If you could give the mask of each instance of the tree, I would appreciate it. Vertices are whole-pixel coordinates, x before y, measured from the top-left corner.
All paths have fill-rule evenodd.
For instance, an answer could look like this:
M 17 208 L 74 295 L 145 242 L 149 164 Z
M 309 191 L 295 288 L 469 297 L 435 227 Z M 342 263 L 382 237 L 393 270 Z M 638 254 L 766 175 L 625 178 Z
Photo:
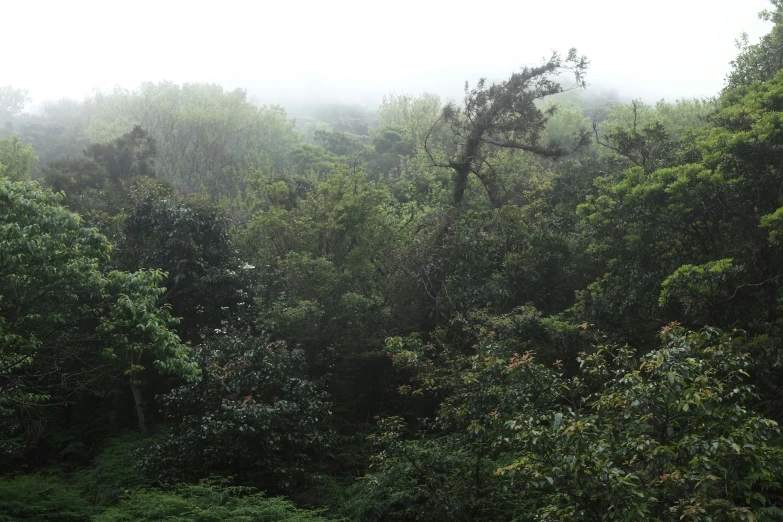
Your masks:
M 31 144 L 39 159 L 39 165 L 46 166 L 54 161 L 78 157 L 90 143 L 84 135 L 84 131 L 88 126 L 95 113 L 95 104 L 88 100 L 78 102 L 70 99 L 63 99 L 57 101 L 44 103 L 36 114 L 22 113 L 6 124 L 10 131 L 19 135 L 22 142 Z M 35 179 L 40 173 L 39 169 L 35 169 L 33 173 Z
M 182 343 L 174 330 L 179 320 L 171 316 L 168 307 L 161 307 L 158 302 L 166 289 L 159 286 L 165 277 L 164 272 L 140 270 L 132 273 L 113 271 L 106 276 L 108 291 L 117 296 L 108 311 L 102 316 L 98 331 L 109 342 L 101 355 L 114 361 L 125 376 L 129 378 L 141 436 L 149 436 L 149 430 L 146 422 L 142 392 L 142 378 L 144 373 L 151 369 L 165 375 L 174 375 L 192 383 L 200 380 L 201 370 L 191 357 L 190 347 Z
M 155 165 L 156 147 L 154 139 L 138 125 L 129 132 L 105 144 L 93 143 L 84 150 L 82 157 L 61 159 L 52 162 L 44 168 L 45 183 L 56 190 L 65 190 L 69 196 L 77 196 L 90 189 L 103 189 L 106 181 L 113 185 L 105 188 L 117 189 L 134 178 L 155 178 Z
M 773 11 L 765 10 L 758 14 L 760 19 L 774 23 L 772 30 L 766 35 L 761 38 L 758 44 L 749 45 L 747 34 L 743 34 L 737 44 L 740 53 L 732 63 L 733 69 L 726 77 L 726 91 L 745 85 L 766 81 L 774 77 L 779 70 L 783 68 L 783 0 L 769 0 L 773 7 Z
M 216 84 L 176 84 L 162 82 L 142 84 L 136 91 L 118 91 L 108 95 L 98 95 L 92 102 L 96 107 L 96 112 L 85 133 L 94 143 L 106 143 L 128 132 L 137 125 L 144 129 L 154 141 L 156 146 L 155 170 L 157 179 L 170 184 L 184 193 L 204 191 L 216 199 L 237 196 L 243 191 L 249 172 L 262 167 L 277 174 L 287 167 L 288 155 L 300 140 L 284 110 L 277 106 L 256 107 L 241 88 L 228 92 Z
M 596 142 L 600 145 L 627 159 L 634 165 L 642 168 L 648 173 L 658 169 L 673 166 L 676 162 L 676 158 L 679 151 L 679 144 L 676 140 L 672 140 L 664 125 L 659 121 L 654 120 L 643 125 L 638 122 L 640 109 L 644 107 L 640 102 L 634 101 L 631 103 L 632 121 L 629 127 L 614 125 L 602 138 L 599 133 L 599 127 L 595 122 L 593 126 Z M 608 127 L 608 122 L 604 122 L 604 127 Z
M 408 136 L 405 129 L 398 127 L 389 127 L 380 128 L 373 136 L 372 143 L 372 147 L 368 164 L 372 172 L 379 174 L 381 176 L 398 176 L 401 172 L 401 164 L 404 160 L 413 156 L 416 149 L 415 143 Z
M 693 154 L 688 164 L 677 160 L 674 165 L 649 171 L 640 166 L 596 178 L 597 193 L 578 207 L 582 221 L 581 231 L 591 239 L 590 251 L 596 256 L 603 275 L 582 292 L 575 311 L 577 320 L 596 324 L 600 329 L 639 344 L 650 341 L 659 326 L 677 319 L 695 328 L 709 324 L 727 329 L 742 325 L 755 333 L 770 333 L 778 329 L 781 250 L 768 234 L 776 228 L 775 214 L 783 205 L 780 188 L 783 175 L 777 151 L 783 142 L 783 72 L 779 72 L 775 77 L 763 83 L 739 87 L 724 94 L 708 125 L 693 132 L 687 140 Z M 657 299 L 666 280 L 667 291 L 663 299 Z M 778 364 L 761 363 L 768 370 Z
M 30 179 L 30 174 L 37 160 L 35 155 L 31 146 L 24 147 L 17 136 L 15 135 L 10 138 L 0 139 L 0 178 L 6 178 L 12 181 L 22 181 Z
M 456 208 L 462 203 L 469 175 L 474 173 L 486 188 L 492 201 L 496 196 L 495 175 L 489 159 L 492 152 L 498 149 L 508 149 L 519 150 L 547 157 L 560 157 L 570 152 L 557 142 L 541 143 L 548 117 L 555 113 L 556 108 L 552 106 L 545 112 L 536 107 L 536 101 L 563 91 L 562 85 L 551 77 L 567 71 L 575 75 L 575 87 L 584 87 L 584 75 L 588 62 L 584 56 L 578 56 L 575 49 L 571 49 L 565 59 L 555 52 L 547 62 L 539 66 L 525 67 L 501 83 L 487 85 L 486 79 L 481 79 L 472 90 L 466 83 L 464 107 L 460 108 L 450 103 L 443 110 L 441 116 L 425 138 L 425 146 L 433 166 L 452 169 L 454 177 L 452 203 Z M 427 146 L 427 142 L 435 127 L 440 124 L 448 126 L 452 139 L 449 150 L 442 154 L 433 153 Z M 581 130 L 577 142 L 578 147 L 585 145 L 589 139 L 585 130 Z
M 676 521 L 688 516 L 695 520 L 771 520 L 783 513 L 778 498 L 783 469 L 783 450 L 773 443 L 780 433 L 776 423 L 753 409 L 757 394 L 747 378 L 751 364 L 741 333 L 734 336 L 709 328 L 693 333 L 673 325 L 663 328 L 660 347 L 642 356 L 628 346 L 602 345 L 586 349 L 572 362 L 537 356 L 535 349 L 557 338 L 557 330 L 550 323 L 548 336 L 525 342 L 524 330 L 507 338 L 502 330 L 479 329 L 475 344 L 468 350 L 439 338 L 427 345 L 416 339 L 390 339 L 389 348 L 396 365 L 411 369 L 414 378 L 399 390 L 410 397 L 438 398 L 439 406 L 430 419 L 418 419 L 418 434 L 400 418 L 383 421 L 375 441 L 379 447 L 365 485 L 386 508 L 382 520 L 441 520 Z M 497 318 L 495 324 L 508 325 L 508 319 Z
M 0 122 L 17 115 L 24 109 L 24 107 L 30 100 L 27 95 L 27 91 L 16 89 L 9 85 L 0 87 Z
M 226 328 L 224 332 L 211 335 L 195 351 L 195 357 L 204 371 L 203 379 L 174 389 L 161 399 L 172 429 L 168 437 L 151 448 L 141 461 L 142 467 L 161 476 L 187 480 L 206 477 L 212 474 L 233 475 L 237 482 L 263 484 L 267 490 L 285 491 L 306 478 L 307 463 L 320 461 L 333 442 L 329 422 L 331 404 L 328 396 L 319 382 L 308 377 L 303 351 L 285 341 L 269 342 L 248 332 Z
M 106 144 L 95 143 L 89 146 L 84 153 L 86 157 L 92 159 L 105 168 L 109 179 L 112 183 L 117 184 L 124 180 L 128 180 L 135 177 L 155 177 L 155 166 L 154 162 L 157 152 L 156 141 L 147 132 L 138 125 L 135 125 L 132 130 Z
M 397 267 L 395 248 L 405 241 L 404 227 L 400 227 L 409 209 L 395 207 L 392 196 L 384 186 L 370 181 L 362 171 L 351 171 L 343 165 L 333 169 L 329 178 L 319 183 L 301 199 L 291 203 L 290 195 L 297 192 L 294 183 L 275 182 L 259 184 L 257 198 L 273 202 L 257 213 L 246 229 L 244 241 L 252 264 L 260 268 L 256 284 L 259 290 L 257 302 L 259 318 L 266 331 L 290 340 L 295 339 L 314 352 L 322 352 L 329 346 L 350 351 L 366 350 L 371 340 L 379 344 L 383 337 L 378 331 L 392 312 L 385 299 L 386 289 L 394 285 Z
M 132 204 L 130 193 L 141 191 L 139 184 L 143 187 L 153 182 L 141 180 L 155 178 L 156 174 L 155 168 L 156 144 L 149 134 L 137 125 L 132 130 L 107 143 L 94 143 L 88 146 L 79 157 L 59 159 L 51 162 L 43 169 L 45 186 L 57 191 L 63 191 L 67 194 L 64 202 L 70 209 L 80 213 L 87 220 L 112 237 L 116 234 L 114 217 L 122 213 Z
M 433 94 L 426 93 L 416 97 L 405 95 L 397 95 L 391 94 L 383 97 L 383 101 L 378 110 L 378 126 L 381 130 L 389 127 L 402 129 L 404 135 L 417 144 L 421 144 L 431 128 L 442 112 L 442 104 L 440 98 Z
M 560 400 L 558 387 L 551 385 L 553 371 L 560 372 L 562 360 L 589 346 L 584 330 L 547 318 L 531 307 L 521 307 L 508 314 L 497 316 L 481 313 L 470 314 L 466 319 L 456 319 L 445 329 L 437 329 L 428 336 L 428 342 L 419 334 L 387 339 L 387 353 L 404 376 L 398 389 L 411 408 L 403 412 L 418 411 L 430 414 L 407 422 L 400 417 L 382 418 L 372 439 L 377 451 L 360 491 L 362 496 L 369 496 L 375 516 L 360 512 L 349 513 L 358 520 L 509 520 L 517 510 L 518 497 L 511 494 L 506 482 L 495 470 L 511 462 L 499 419 L 523 417 L 548 410 Z M 541 353 L 542 364 L 528 366 L 534 352 Z M 514 364 L 526 371 L 508 371 Z
M 560 406 L 532 416 L 497 419 L 513 434 L 515 461 L 498 472 L 510 477 L 519 494 L 527 498 L 528 509 L 542 520 L 648 520 L 675 521 L 684 519 L 740 521 L 771 520 L 783 514 L 779 500 L 780 481 L 783 476 L 783 451 L 772 442 L 779 434 L 778 424 L 753 410 L 756 394 L 746 372 L 751 363 L 740 338 L 709 328 L 691 333 L 671 324 L 662 330 L 661 347 L 641 356 L 626 347 L 602 346 L 580 357 L 581 376 L 555 384 L 563 398 Z M 510 371 L 530 371 L 511 362 Z
M 52 392 L 44 379 L 45 371 L 36 371 L 36 364 L 48 361 L 70 361 L 71 350 L 80 350 L 85 344 L 81 339 L 84 330 L 94 330 L 106 284 L 99 267 L 109 261 L 110 246 L 107 240 L 93 229 L 83 228 L 79 217 L 59 206 L 61 196 L 40 190 L 35 183 L 14 183 L 8 180 L 0 180 L 0 318 L 0 330 L 3 336 L 0 359 L 0 406 L 4 409 L 48 399 Z M 70 378 L 64 378 L 65 385 L 70 385 Z
M 56 192 L 66 192 L 66 203 L 75 204 L 74 200 L 91 189 L 97 190 L 104 189 L 109 175 L 105 167 L 93 159 L 84 157 L 51 161 L 43 170 L 44 177 L 43 184 Z
M 152 269 L 164 271 L 166 275 L 164 282 L 165 290 L 159 301 L 170 305 L 175 316 L 184 318 L 179 330 L 185 339 L 196 340 L 202 327 L 216 328 L 226 315 L 222 310 L 236 306 L 237 301 L 249 299 L 240 295 L 241 272 L 229 234 L 230 222 L 224 213 L 203 197 L 183 197 L 165 189 L 152 179 L 134 185 L 129 206 L 119 223 L 114 260 L 124 270 Z
M 147 366 L 188 379 L 198 379 L 199 369 L 189 360 L 189 350 L 171 330 L 176 322 L 167 309 L 159 306 L 158 298 L 164 290 L 158 286 L 164 276 L 160 272 L 144 271 L 132 273 L 113 271 L 106 273 L 111 247 L 107 239 L 96 230 L 83 227 L 80 217 L 60 206 L 62 195 L 41 190 L 36 183 L 16 183 L 0 179 L 0 333 L 0 411 L 6 413 L 49 400 L 56 394 L 62 399 L 107 373 L 120 372 L 130 377 L 142 433 L 147 431 L 137 385 L 140 372 Z

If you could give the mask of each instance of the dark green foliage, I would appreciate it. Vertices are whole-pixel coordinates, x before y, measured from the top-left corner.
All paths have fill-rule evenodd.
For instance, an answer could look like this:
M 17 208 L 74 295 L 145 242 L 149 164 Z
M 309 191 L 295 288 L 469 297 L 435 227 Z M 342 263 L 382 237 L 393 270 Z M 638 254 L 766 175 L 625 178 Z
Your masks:
M 499 472 L 528 487 L 516 489 L 543 520 L 555 520 L 584 513 L 594 520 L 609 512 L 622 511 L 625 520 L 677 520 L 689 515 L 700 520 L 748 520 L 781 514 L 779 502 L 783 456 L 780 448 L 770 443 L 780 435 L 777 423 L 754 412 L 751 406 L 757 391 L 745 381 L 751 364 L 741 340 L 711 329 L 689 333 L 673 325 L 663 329 L 660 348 L 642 356 L 627 347 L 602 346 L 580 357 L 581 377 L 553 383 L 562 399 L 559 407 L 549 408 L 538 416 L 515 418 L 504 423 L 518 443 L 516 461 Z
M 372 153 L 368 159 L 371 170 L 381 176 L 400 176 L 402 172 L 402 166 L 405 160 L 413 157 L 416 151 L 416 145 L 404 128 L 388 126 L 380 129 L 374 134 L 372 141 Z
M 94 518 L 94 522 L 126 522 L 149 521 L 192 522 L 329 522 L 319 511 L 297 509 L 292 503 L 280 498 L 269 498 L 251 488 L 231 487 L 208 482 L 192 486 L 182 486 L 169 490 L 138 490 L 127 495 L 117 507 L 108 510 Z
M 203 379 L 198 383 L 176 388 L 160 399 L 171 425 L 171 434 L 146 452 L 141 463 L 144 469 L 164 478 L 190 479 L 215 474 L 232 475 L 241 483 L 254 482 L 271 491 L 287 490 L 303 481 L 316 462 L 326 457 L 333 440 L 329 424 L 331 405 L 319 382 L 308 379 L 303 350 L 288 345 L 285 341 L 271 343 L 245 333 L 231 332 L 209 336 L 195 352 L 195 359 L 203 370 Z
M 91 158 L 82 157 L 74 159 L 62 159 L 51 162 L 44 169 L 44 183 L 55 192 L 64 192 L 68 195 L 77 196 L 89 189 L 99 189 L 103 188 L 108 178 L 108 173 L 103 165 Z
M 376 153 L 381 154 L 385 154 L 409 156 L 413 153 L 413 143 L 406 139 L 401 128 L 387 127 L 378 132 L 373 138 L 373 147 Z
M 150 186 L 134 195 L 136 204 L 123 219 L 122 234 L 118 247 L 121 251 L 123 261 L 131 266 L 147 268 L 159 268 L 165 270 L 175 286 L 181 279 L 196 278 L 211 266 L 220 266 L 226 263 L 231 250 L 228 235 L 228 222 L 220 210 L 206 201 L 195 198 L 185 199 L 169 193 L 161 186 Z
M 71 159 L 61 159 L 52 162 L 44 168 L 45 183 L 56 191 L 65 191 L 68 195 L 79 196 L 89 189 L 102 189 L 107 182 L 117 187 L 134 178 L 148 177 L 155 178 L 154 162 L 156 154 L 155 141 L 140 126 L 135 126 L 131 131 L 105 144 L 92 144 L 84 152 L 82 157 Z
M 106 270 L 112 245 L 97 230 L 83 227 L 80 217 L 58 205 L 62 196 L 41 190 L 36 183 L 16 183 L 0 180 L 0 306 L 0 416 L 12 415 L 32 435 L 27 441 L 28 448 L 38 443 L 46 423 L 35 406 L 50 402 L 66 404 L 74 394 L 86 392 L 100 393 L 100 383 L 108 378 L 131 377 L 131 389 L 136 385 L 139 373 L 153 367 L 160 373 L 198 378 L 198 368 L 189 362 L 189 351 L 171 329 L 177 322 L 157 300 L 164 291 L 159 285 L 164 276 L 156 271 L 123 272 Z M 141 397 L 135 393 L 140 428 L 145 431 Z
M 65 205 L 76 211 L 109 236 L 117 235 L 116 226 L 117 216 L 131 204 L 130 193 L 137 192 L 150 183 L 146 179 L 155 177 L 154 163 L 156 154 L 156 146 L 154 141 L 140 126 L 135 126 L 131 131 L 105 144 L 94 143 L 85 149 L 80 157 L 72 158 L 63 158 L 51 162 L 43 168 L 44 184 L 56 192 L 62 191 L 66 193 Z
M 616 127 L 604 136 L 605 143 L 601 143 L 601 138 L 597 136 L 597 140 L 604 146 L 609 148 L 630 161 L 633 165 L 641 167 L 645 172 L 649 173 L 660 168 L 672 166 L 677 163 L 677 157 L 679 150 L 679 144 L 670 138 L 669 134 L 663 125 L 659 122 L 648 124 L 638 129 L 635 120 L 633 126 L 630 130 L 622 127 Z
M 260 325 L 275 336 L 302 343 L 307 350 L 321 352 L 329 345 L 349 353 L 365 350 L 369 342 L 381 343 L 387 319 L 393 312 L 386 296 L 398 273 L 398 249 L 407 238 L 400 226 L 400 218 L 414 220 L 413 209 L 396 207 L 387 187 L 369 180 L 364 172 L 337 167 L 327 180 L 319 182 L 301 199 L 293 199 L 296 184 L 270 180 L 258 186 L 257 199 L 263 204 L 245 231 L 244 241 L 257 278 L 257 307 Z
M 778 428 L 783 404 L 783 85 L 780 0 L 773 0 L 773 30 L 755 47 L 744 43 L 724 93 L 710 100 L 597 105 L 556 81 L 558 73 L 571 73 L 582 88 L 587 61 L 574 51 L 513 74 L 503 82 L 466 87 L 464 104 L 443 103 L 434 95 L 386 97 L 376 116 L 354 105 L 310 110 L 300 136 L 282 108 L 254 106 L 245 92 L 213 85 L 160 83 L 45 106 L 38 115 L 22 114 L 24 92 L 0 88 L 0 121 L 10 138 L 0 142 L 0 473 L 59 469 L 59 475 L 10 475 L 0 482 L 0 520 L 325 520 L 325 512 L 303 510 L 267 494 L 284 494 L 301 507 L 328 506 L 329 513 L 360 521 L 673 522 L 773 521 L 783 517 L 783 439 Z M 35 153 L 41 156 L 47 184 L 64 195 L 14 181 L 36 176 Z M 136 421 L 140 436 L 127 434 Z
M 742 325 L 764 330 L 777 322 L 780 275 L 778 271 L 779 247 L 770 241 L 761 225 L 772 226 L 774 214 L 783 204 L 778 188 L 783 178 L 776 151 L 780 147 L 783 76 L 779 75 L 763 84 L 735 89 L 722 98 L 711 125 L 700 129 L 698 143 L 700 162 L 659 169 L 649 173 L 639 166 L 598 180 L 599 194 L 579 207 L 583 229 L 592 239 L 591 249 L 604 263 L 606 274 L 582 293 L 578 307 L 579 317 L 607 331 L 622 332 L 628 339 L 651 333 L 661 324 L 674 319 L 691 321 L 694 327 L 708 323 L 726 327 Z M 665 280 L 670 294 L 675 281 L 688 284 L 681 267 L 706 265 L 731 259 L 732 269 L 724 274 L 727 278 L 707 296 L 708 306 L 695 307 L 687 301 L 657 300 Z M 677 295 L 692 294 L 692 290 L 684 290 Z M 658 305 L 669 303 L 670 308 L 660 309 Z
M 552 369 L 557 372 L 569 352 L 575 357 L 578 345 L 587 346 L 578 329 L 542 319 L 537 311 L 527 308 L 499 318 L 478 313 L 462 324 L 453 324 L 451 332 L 437 331 L 431 343 L 425 344 L 416 335 L 407 339 L 389 338 L 387 347 L 396 366 L 409 369 L 413 375 L 409 383 L 400 386 L 398 391 L 410 400 L 436 400 L 438 405 L 434 416 L 416 421 L 418 431 L 414 436 L 400 417 L 379 422 L 379 434 L 373 437 L 378 453 L 372 460 L 371 470 L 355 499 L 347 504 L 348 513 L 360 520 L 502 520 L 516 509 L 519 498 L 510 493 L 506 482 L 494 472 L 511 463 L 500 420 L 524 416 L 553 407 L 559 399 L 557 387 L 550 386 Z M 518 365 L 526 368 L 540 347 L 547 365 L 530 366 L 531 372 L 514 372 Z
M 229 222 L 224 212 L 204 198 L 185 198 L 171 193 L 157 184 L 137 185 L 132 197 L 133 203 L 121 222 L 113 258 L 118 265 L 128 270 L 149 269 L 163 270 L 167 275 L 164 284 L 167 290 L 160 299 L 172 307 L 173 315 L 185 318 L 180 324 L 180 332 L 188 339 L 197 339 L 200 327 L 217 327 L 225 316 L 222 310 L 229 307 L 234 309 L 243 296 L 240 292 L 243 272 L 234 253 L 234 248 L 228 234 Z
M 77 482 L 83 496 L 93 504 L 108 506 L 116 504 L 122 496 L 133 490 L 152 485 L 152 481 L 137 470 L 136 465 L 139 459 L 139 455 L 144 453 L 155 441 L 160 439 L 160 435 L 156 435 L 151 438 L 144 438 L 135 433 L 110 438 L 100 450 L 88 469 L 79 474 Z
M 642 356 L 627 347 L 604 345 L 578 355 L 579 376 L 569 377 L 561 360 L 541 365 L 533 351 L 513 352 L 490 330 L 473 347 L 474 354 L 455 356 L 455 348 L 442 349 L 413 340 L 390 340 L 394 362 L 415 370 L 414 384 L 399 390 L 414 397 L 432 394 L 442 398 L 436 415 L 411 438 L 402 419 L 392 418 L 380 423 L 379 448 L 365 486 L 383 513 L 359 513 L 364 520 L 508 520 L 604 520 L 617 513 L 624 520 L 678 520 L 690 514 L 701 520 L 751 520 L 780 515 L 779 495 L 783 476 L 783 450 L 772 443 L 779 435 L 777 423 L 751 410 L 757 391 L 745 381 L 751 364 L 741 340 L 712 329 L 690 333 L 674 326 L 664 328 L 661 348 Z
M 572 305 L 574 293 L 585 281 L 579 267 L 579 253 L 585 246 L 575 237 L 566 235 L 553 221 L 552 210 L 537 203 L 521 207 L 506 205 L 500 209 L 481 212 L 467 212 L 451 228 L 445 241 L 448 246 L 441 251 L 438 260 L 429 267 L 430 271 L 442 270 L 446 272 L 446 284 L 439 305 L 441 313 L 447 318 L 456 313 L 485 309 L 498 313 L 507 312 L 520 305 L 531 304 L 549 313 L 558 313 Z
M 135 125 L 131 131 L 106 144 L 94 144 L 86 149 L 85 156 L 94 160 L 105 168 L 110 182 L 115 183 L 137 177 L 155 177 L 154 161 L 157 151 L 155 140 L 143 129 L 139 125 Z
M 0 482 L 0 522 L 89 522 L 96 511 L 80 494 L 78 487 L 65 481 L 61 476 L 36 474 L 5 477 Z

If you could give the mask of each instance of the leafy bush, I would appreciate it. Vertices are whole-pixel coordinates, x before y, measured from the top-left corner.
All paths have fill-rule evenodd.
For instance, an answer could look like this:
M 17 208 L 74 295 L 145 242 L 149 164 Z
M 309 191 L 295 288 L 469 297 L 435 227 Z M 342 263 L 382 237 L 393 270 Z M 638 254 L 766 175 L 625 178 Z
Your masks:
M 212 483 L 203 482 L 198 485 L 180 487 L 172 491 L 154 490 L 141 490 L 135 491 L 124 497 L 118 506 L 109 509 L 95 518 L 95 522 L 111 522 L 152 521 L 165 520 L 169 522 L 210 522 L 215 521 L 238 522 L 328 522 L 319 511 L 297 509 L 292 503 L 281 498 L 269 498 L 251 488 L 235 487 L 227 487 Z
M 59 477 L 36 474 L 15 476 L 0 481 L 0 522 L 74 522 L 89 521 L 94 509 L 85 499 L 80 496 L 78 487 L 67 483 Z
M 376 442 L 380 449 L 358 497 L 375 497 L 376 503 L 354 501 L 350 506 L 361 520 L 508 520 L 511 512 L 521 520 L 681 520 L 720 521 L 779 520 L 783 510 L 779 500 L 783 471 L 783 449 L 775 445 L 780 433 L 777 423 L 753 410 L 758 397 L 747 372 L 752 363 L 741 338 L 708 328 L 693 333 L 672 325 L 663 329 L 660 348 L 641 356 L 627 346 L 602 345 L 579 356 L 580 374 L 569 378 L 561 361 L 544 365 L 530 352 L 510 354 L 491 331 L 475 346 L 473 355 L 439 358 L 455 351 L 411 339 L 390 339 L 389 346 L 396 364 L 414 370 L 414 382 L 399 389 L 408 396 L 442 396 L 436 418 L 419 420 L 419 436 L 411 437 L 407 424 L 399 416 L 382 420 Z
M 120 496 L 135 488 L 151 485 L 150 481 L 134 467 L 138 460 L 137 453 L 150 446 L 155 440 L 146 439 L 135 433 L 128 433 L 115 438 L 108 442 L 95 459 L 91 468 L 79 475 L 78 484 L 89 501 L 101 505 L 113 505 L 119 500 Z
M 272 343 L 250 335 L 232 332 L 212 337 L 195 350 L 195 358 L 205 375 L 201 382 L 184 385 L 163 396 L 162 402 L 168 418 L 173 423 L 172 432 L 166 439 L 152 447 L 142 460 L 142 466 L 165 480 L 194 480 L 215 474 L 235 476 L 241 484 L 250 481 L 266 490 L 283 491 L 307 476 L 305 463 L 317 460 L 332 443 L 333 435 L 328 423 L 331 406 L 327 395 L 318 382 L 307 378 L 305 355 L 301 349 L 289 347 L 284 340 Z

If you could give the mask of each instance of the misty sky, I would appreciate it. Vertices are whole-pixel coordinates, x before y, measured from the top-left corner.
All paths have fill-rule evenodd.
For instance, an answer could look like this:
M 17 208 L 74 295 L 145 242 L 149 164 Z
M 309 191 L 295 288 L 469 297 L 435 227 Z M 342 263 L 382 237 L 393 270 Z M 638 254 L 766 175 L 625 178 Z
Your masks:
M 715 95 L 721 86 L 735 52 L 734 40 L 745 30 L 753 43 L 770 28 L 758 19 L 756 14 L 769 5 L 767 0 L 660 0 L 653 2 L 626 0 L 495 1 L 397 0 L 385 2 L 344 0 L 205 1 L 26 1 L 2 2 L 4 51 L 0 83 L 28 89 L 35 102 L 58 97 L 81 97 L 96 89 L 107 90 L 116 85 L 133 88 L 143 81 L 218 82 L 229 88 L 244 87 L 261 102 L 318 101 L 377 103 L 385 92 L 432 92 L 456 98 L 465 80 L 475 81 L 479 76 L 501 79 L 521 65 L 535 63 L 552 51 L 576 47 L 592 61 L 587 80 L 597 90 L 611 89 L 624 97 L 652 99 Z

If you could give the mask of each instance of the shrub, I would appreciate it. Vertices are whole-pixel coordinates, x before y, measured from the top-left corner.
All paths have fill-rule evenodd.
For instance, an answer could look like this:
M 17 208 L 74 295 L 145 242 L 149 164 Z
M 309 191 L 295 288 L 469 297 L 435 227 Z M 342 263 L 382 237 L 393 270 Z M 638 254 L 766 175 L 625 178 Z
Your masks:
M 118 506 L 109 509 L 95 518 L 95 522 L 155 521 L 164 520 L 171 522 L 200 522 L 215 521 L 240 522 L 328 522 L 318 511 L 298 509 L 290 502 L 281 498 L 269 498 L 251 488 L 224 486 L 218 483 L 203 482 L 197 485 L 179 487 L 173 491 L 155 490 L 137 490 L 124 497 Z
M 78 479 L 78 484 L 89 501 L 97 504 L 106 506 L 115 504 L 122 495 L 132 489 L 151 485 L 150 481 L 134 467 L 138 459 L 138 453 L 151 445 L 155 439 L 146 439 L 135 433 L 128 433 L 110 440 L 96 457 L 91 468 L 81 473 Z
M 66 482 L 60 477 L 36 474 L 14 476 L 0 481 L 0 522 L 74 522 L 89 521 L 94 509 L 85 499 L 81 497 L 77 486 Z

